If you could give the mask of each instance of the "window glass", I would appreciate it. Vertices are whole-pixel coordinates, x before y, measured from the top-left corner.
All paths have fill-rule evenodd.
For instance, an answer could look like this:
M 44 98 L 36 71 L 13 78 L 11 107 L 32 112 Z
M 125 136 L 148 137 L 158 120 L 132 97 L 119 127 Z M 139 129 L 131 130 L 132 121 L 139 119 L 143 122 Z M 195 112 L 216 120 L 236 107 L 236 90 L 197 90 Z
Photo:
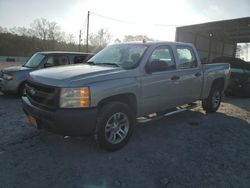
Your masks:
M 106 54 L 106 56 L 104 56 L 103 61 L 106 62 L 120 62 L 121 56 L 122 58 L 122 53 L 121 53 L 119 48 L 114 48 L 110 49 L 109 54 Z
M 92 57 L 94 56 L 91 54 L 87 54 L 85 55 L 78 55 L 74 57 L 74 64 L 83 63 L 85 63 Z
M 46 64 L 47 64 L 51 66 L 56 66 L 65 65 L 69 64 L 68 57 L 66 56 L 52 56 L 48 58 Z
M 147 48 L 148 47 L 142 44 L 121 44 L 119 45 L 112 45 L 108 47 L 107 47 L 98 53 L 87 62 L 91 62 L 96 65 L 104 65 L 108 63 L 111 63 L 115 65 L 120 66 L 124 68 L 129 69 L 136 67 L 138 65 L 143 54 Z
M 165 63 L 167 68 L 165 69 L 168 70 L 172 70 L 176 69 L 176 64 L 174 60 L 171 48 L 168 46 L 159 46 L 161 47 L 157 47 L 153 52 L 150 58 L 150 63 L 154 62 Z
M 34 68 L 38 67 L 42 60 L 44 59 L 45 55 L 37 53 L 35 54 L 30 58 L 28 62 L 24 64 L 25 67 Z
M 179 62 L 179 68 L 182 69 L 194 68 L 197 67 L 197 61 L 192 49 L 189 47 L 177 47 L 177 55 Z

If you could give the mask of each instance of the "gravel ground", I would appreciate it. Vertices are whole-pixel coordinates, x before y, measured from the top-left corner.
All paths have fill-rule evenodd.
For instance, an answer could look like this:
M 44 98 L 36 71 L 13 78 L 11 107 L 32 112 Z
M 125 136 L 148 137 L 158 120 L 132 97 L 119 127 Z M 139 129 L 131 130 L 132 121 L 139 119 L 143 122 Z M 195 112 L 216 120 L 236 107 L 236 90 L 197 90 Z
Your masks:
M 250 187 L 250 99 L 226 98 L 217 113 L 207 115 L 199 108 L 181 113 L 153 122 L 137 125 L 133 136 L 128 145 L 119 151 L 109 153 L 99 149 L 91 138 L 73 137 L 66 138 L 43 131 L 38 131 L 28 126 L 21 108 L 20 99 L 13 96 L 5 96 L 0 93 L 0 187 L 26 187 L 70 187 L 79 188 L 134 187 L 138 188 L 171 187 Z

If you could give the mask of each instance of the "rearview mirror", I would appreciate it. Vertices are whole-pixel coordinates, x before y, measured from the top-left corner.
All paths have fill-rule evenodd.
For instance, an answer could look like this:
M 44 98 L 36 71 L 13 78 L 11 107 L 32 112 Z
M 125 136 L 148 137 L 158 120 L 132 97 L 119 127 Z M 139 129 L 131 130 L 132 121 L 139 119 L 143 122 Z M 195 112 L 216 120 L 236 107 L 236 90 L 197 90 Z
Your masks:
M 155 60 L 151 61 L 148 65 L 147 63 L 146 69 L 146 72 L 150 73 L 154 72 L 158 72 L 167 70 L 168 66 L 166 62 L 161 60 Z

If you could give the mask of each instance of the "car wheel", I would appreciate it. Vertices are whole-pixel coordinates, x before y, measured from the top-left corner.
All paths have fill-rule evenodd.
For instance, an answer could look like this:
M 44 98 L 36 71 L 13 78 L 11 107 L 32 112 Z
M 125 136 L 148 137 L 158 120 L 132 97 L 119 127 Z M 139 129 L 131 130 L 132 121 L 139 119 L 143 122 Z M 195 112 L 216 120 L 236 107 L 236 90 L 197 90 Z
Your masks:
M 222 90 L 219 85 L 213 85 L 209 94 L 208 98 L 202 100 L 202 106 L 204 110 L 208 113 L 212 113 L 217 111 L 220 105 L 222 97 Z
M 127 143 L 133 132 L 134 128 L 134 117 L 132 113 L 130 112 L 129 107 L 125 104 L 118 102 L 110 102 L 103 106 L 100 111 L 98 116 L 96 125 L 95 138 L 98 144 L 101 148 L 103 148 L 108 151 L 114 151 L 120 149 Z

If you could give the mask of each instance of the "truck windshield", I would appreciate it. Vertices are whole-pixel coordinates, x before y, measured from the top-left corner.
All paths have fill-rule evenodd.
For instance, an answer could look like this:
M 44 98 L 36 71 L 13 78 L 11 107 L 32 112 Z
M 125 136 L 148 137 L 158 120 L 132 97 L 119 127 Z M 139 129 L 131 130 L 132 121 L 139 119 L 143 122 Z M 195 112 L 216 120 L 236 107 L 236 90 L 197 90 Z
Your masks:
M 90 64 L 96 65 L 111 66 L 117 66 L 128 69 L 135 68 L 138 64 L 143 54 L 147 48 L 147 46 L 146 45 L 138 44 L 120 44 L 116 45 L 112 45 L 108 47 L 107 47 L 98 53 L 87 62 Z
M 44 59 L 45 55 L 37 53 L 35 54 L 22 66 L 30 68 L 34 68 L 38 67 L 42 60 Z

